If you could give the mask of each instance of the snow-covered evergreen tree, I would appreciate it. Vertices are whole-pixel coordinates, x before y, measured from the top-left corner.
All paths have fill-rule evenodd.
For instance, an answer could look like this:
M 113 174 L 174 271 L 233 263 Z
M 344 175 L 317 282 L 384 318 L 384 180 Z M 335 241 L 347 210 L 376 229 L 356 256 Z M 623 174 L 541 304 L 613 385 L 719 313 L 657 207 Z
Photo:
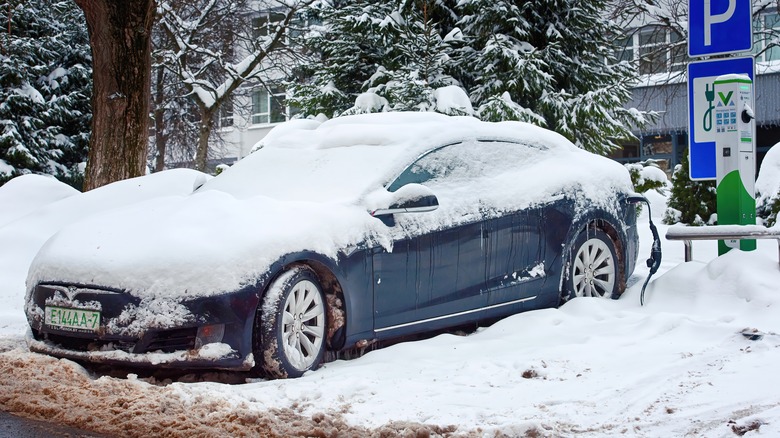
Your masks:
M 675 167 L 672 177 L 672 187 L 663 220 L 665 224 L 685 223 L 691 225 L 702 225 L 715 222 L 717 215 L 713 215 L 717 211 L 716 187 L 714 181 L 694 181 L 690 180 L 688 154 L 684 153 L 681 163 Z
M 612 41 L 622 31 L 605 18 L 607 0 L 538 0 L 531 2 L 496 0 L 463 0 L 459 4 L 462 17 L 460 22 L 468 47 L 458 59 L 462 76 L 458 78 L 470 90 L 473 102 L 481 118 L 488 120 L 517 119 L 543 125 L 562 134 L 584 149 L 603 154 L 617 147 L 615 139 L 631 138 L 630 127 L 644 121 L 643 113 L 624 109 L 622 105 L 630 99 L 630 88 L 636 78 L 636 72 L 632 65 L 614 60 Z
M 322 114 L 328 117 L 335 117 L 350 108 L 366 83 L 376 70 L 376 65 L 379 64 L 389 50 L 389 45 L 376 30 L 377 26 L 369 16 L 363 16 L 364 4 L 359 4 L 349 1 L 325 1 L 316 2 L 302 11 L 303 18 L 311 24 L 307 33 L 300 36 L 298 43 L 310 54 L 309 58 L 297 68 L 296 76 L 287 85 L 291 103 L 300 109 L 302 115 L 311 116 Z
M 353 104 L 360 93 L 369 92 L 387 100 L 388 104 L 383 110 L 441 110 L 433 94 L 441 87 L 458 85 L 468 92 L 478 117 L 484 120 L 521 120 L 547 127 L 562 134 L 581 147 L 597 153 L 606 153 L 617 147 L 617 140 L 631 137 L 630 127 L 644 122 L 646 115 L 640 111 L 623 109 L 623 104 L 630 99 L 630 87 L 636 78 L 636 70 L 628 63 L 614 60 L 612 40 L 622 31 L 606 18 L 607 0 L 537 0 L 533 2 L 494 0 L 397 0 L 386 2 L 333 0 L 320 2 L 309 10 L 322 24 L 314 27 L 309 37 L 312 60 L 302 68 L 303 85 L 292 85 L 293 99 L 305 115 L 324 114 L 329 117 L 367 111 L 363 106 Z
M 301 66 L 298 77 L 290 85 L 291 101 L 302 110 L 303 115 L 323 114 L 329 117 L 375 110 L 418 111 L 437 111 L 435 89 L 459 84 L 450 74 L 452 43 L 457 41 L 457 31 L 451 32 L 456 16 L 446 0 L 397 0 L 388 2 L 338 1 L 321 1 L 306 10 L 307 18 L 315 23 L 303 40 L 312 55 L 308 63 Z M 364 107 L 356 104 L 356 98 L 366 91 L 388 101 L 386 108 Z
M 86 161 L 91 113 L 90 101 L 91 91 L 91 61 L 87 30 L 81 11 L 72 1 L 43 0 L 35 2 L 13 0 L 0 3 L 6 25 L 0 34 L 0 102 L 0 185 L 18 175 L 29 173 L 51 174 L 79 188 L 83 177 L 82 163 Z

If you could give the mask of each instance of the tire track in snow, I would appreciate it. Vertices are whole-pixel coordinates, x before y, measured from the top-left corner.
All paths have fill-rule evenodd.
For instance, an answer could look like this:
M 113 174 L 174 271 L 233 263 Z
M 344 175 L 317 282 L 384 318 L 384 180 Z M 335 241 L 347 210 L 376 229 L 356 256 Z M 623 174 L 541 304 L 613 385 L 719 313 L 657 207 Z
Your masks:
M 202 395 L 189 400 L 182 399 L 173 388 L 152 385 L 131 375 L 126 379 L 107 377 L 96 377 L 74 362 L 29 352 L 17 342 L 8 341 L 0 345 L 0 409 L 24 417 L 63 424 L 108 435 L 127 437 L 203 437 L 226 436 L 279 437 L 305 436 L 324 437 L 383 437 L 398 436 L 421 437 L 475 437 L 483 435 L 478 431 L 459 432 L 455 426 L 442 427 L 403 422 L 392 422 L 372 430 L 347 424 L 338 413 L 318 413 L 306 418 L 291 409 L 271 409 L 260 411 L 243 404 L 236 406 L 222 397 Z

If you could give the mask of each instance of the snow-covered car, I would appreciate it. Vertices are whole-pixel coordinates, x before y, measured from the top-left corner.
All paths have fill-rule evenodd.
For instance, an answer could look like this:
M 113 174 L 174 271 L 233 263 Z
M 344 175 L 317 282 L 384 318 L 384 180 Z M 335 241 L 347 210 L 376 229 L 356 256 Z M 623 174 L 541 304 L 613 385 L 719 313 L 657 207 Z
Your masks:
M 473 118 L 424 113 L 388 113 L 345 117 L 326 121 L 298 120 L 279 125 L 264 139 L 259 149 L 185 196 L 164 196 L 93 215 L 60 230 L 43 246 L 29 269 L 25 310 L 31 327 L 27 342 L 32 350 L 89 362 L 146 366 L 256 370 L 270 377 L 295 377 L 320 366 L 326 353 L 364 348 L 378 341 L 500 318 L 522 311 L 554 307 L 577 295 L 616 298 L 623 292 L 637 257 L 636 213 L 629 174 L 619 163 L 581 150 L 556 133 L 521 122 L 486 123 Z

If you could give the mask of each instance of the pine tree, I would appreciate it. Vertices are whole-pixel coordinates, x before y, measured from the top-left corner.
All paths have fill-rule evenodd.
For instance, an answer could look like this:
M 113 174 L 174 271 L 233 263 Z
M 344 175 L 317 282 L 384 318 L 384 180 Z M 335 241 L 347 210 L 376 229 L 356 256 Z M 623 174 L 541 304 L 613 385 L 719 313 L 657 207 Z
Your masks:
M 79 188 L 83 177 L 83 164 L 86 159 L 89 135 L 91 84 L 91 62 L 86 25 L 79 9 L 71 1 L 53 1 L 25 2 L 17 0 L 0 3 L 0 10 L 5 11 L 8 25 L 0 35 L 0 102 L 0 122 L 2 129 L 0 136 L 0 185 L 18 175 L 29 173 L 51 174 Z
M 323 114 L 329 117 L 355 113 L 365 110 L 354 106 L 356 98 L 363 92 L 373 93 L 389 102 L 386 110 L 405 111 L 436 111 L 435 89 L 459 83 L 449 74 L 452 37 L 447 32 L 453 28 L 455 14 L 445 1 L 418 0 L 414 1 L 397 0 L 390 2 L 321 2 L 306 10 L 307 19 L 322 23 L 313 27 L 303 40 L 312 56 L 299 70 L 298 75 L 289 85 L 292 96 L 290 101 L 302 110 L 303 116 Z
M 457 85 L 468 92 L 479 118 L 490 121 L 519 120 L 531 122 L 559 132 L 584 149 L 604 154 L 619 146 L 616 141 L 632 137 L 630 126 L 642 124 L 648 114 L 632 109 L 624 109 L 622 105 L 630 99 L 630 87 L 638 74 L 628 62 L 616 62 L 611 41 L 623 30 L 604 18 L 608 0 L 539 0 L 532 2 L 492 0 L 445 0 L 376 2 L 342 1 L 335 3 L 323 2 L 309 10 L 320 24 L 308 36 L 311 60 L 291 83 L 294 101 L 305 115 L 323 114 L 330 117 L 367 110 L 351 106 L 361 92 L 371 92 L 388 101 L 386 110 L 438 110 L 434 94 L 439 87 Z M 295 85 L 303 77 L 305 85 Z
M 611 40 L 622 31 L 604 17 L 608 2 L 604 0 L 537 0 L 533 2 L 490 0 L 465 0 L 460 3 L 462 17 L 459 23 L 463 30 L 468 48 L 458 59 L 462 75 L 457 78 L 469 88 L 480 117 L 487 120 L 511 119 L 529 121 L 559 132 L 584 149 L 603 154 L 618 147 L 616 140 L 631 138 L 630 126 L 644 123 L 644 113 L 622 108 L 630 98 L 630 88 L 636 77 L 636 71 L 626 62 L 615 62 Z
M 437 111 L 435 89 L 458 84 L 446 71 L 451 51 L 450 43 L 440 34 L 444 31 L 434 18 L 436 6 L 433 2 L 420 1 L 406 3 L 407 9 L 405 14 L 394 19 L 391 24 L 396 27 L 394 35 L 394 48 L 397 53 L 372 77 L 368 84 L 370 90 L 387 99 L 392 111 Z
M 681 163 L 675 167 L 672 177 L 672 188 L 663 220 L 665 224 L 683 223 L 693 225 L 702 225 L 714 218 L 712 216 L 717 210 L 715 181 L 691 181 L 689 173 L 688 153 L 684 153 Z

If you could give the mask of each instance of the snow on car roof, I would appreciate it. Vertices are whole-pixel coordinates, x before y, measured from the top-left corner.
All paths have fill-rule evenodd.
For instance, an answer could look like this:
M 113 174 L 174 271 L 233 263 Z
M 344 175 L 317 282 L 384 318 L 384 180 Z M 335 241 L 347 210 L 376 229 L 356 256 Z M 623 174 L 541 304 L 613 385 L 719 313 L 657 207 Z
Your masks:
M 407 150 L 418 151 L 437 144 L 442 145 L 469 138 L 476 138 L 486 140 L 503 140 L 520 141 L 532 144 L 543 144 L 547 146 L 574 147 L 567 139 L 556 133 L 527 123 L 514 121 L 498 122 L 484 122 L 470 116 L 448 116 L 436 113 L 404 112 L 366 114 L 336 118 L 321 122 L 314 120 L 294 120 L 278 126 L 259 142 L 260 147 L 319 149 L 356 146 L 399 146 Z
M 312 120 L 293 120 L 277 126 L 258 144 L 259 149 L 205 185 L 202 190 L 220 190 L 239 198 L 246 198 L 261 195 L 279 200 L 321 202 L 355 202 L 371 190 L 386 184 L 416 158 L 435 147 L 463 141 L 484 140 L 502 140 L 540 146 L 564 153 L 579 151 L 576 147 L 559 134 L 522 122 L 486 123 L 472 117 L 450 117 L 439 113 L 379 113 L 337 118 L 323 122 Z

